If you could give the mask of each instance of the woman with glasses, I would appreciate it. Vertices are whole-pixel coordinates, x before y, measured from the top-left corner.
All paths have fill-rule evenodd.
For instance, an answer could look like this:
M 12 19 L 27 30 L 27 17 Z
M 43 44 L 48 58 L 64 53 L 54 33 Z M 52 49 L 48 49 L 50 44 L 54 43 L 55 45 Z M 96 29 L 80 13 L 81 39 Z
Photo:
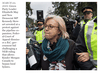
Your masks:
M 75 44 L 72 40 L 68 39 L 69 37 L 68 33 L 66 32 L 66 28 L 64 20 L 59 16 L 53 15 L 48 16 L 45 20 L 44 27 L 45 28 L 44 30 L 45 34 L 44 36 L 45 38 L 42 43 L 41 54 L 41 64 L 42 70 L 70 70 L 74 69 L 73 58 L 74 52 L 73 52 L 75 45 Z

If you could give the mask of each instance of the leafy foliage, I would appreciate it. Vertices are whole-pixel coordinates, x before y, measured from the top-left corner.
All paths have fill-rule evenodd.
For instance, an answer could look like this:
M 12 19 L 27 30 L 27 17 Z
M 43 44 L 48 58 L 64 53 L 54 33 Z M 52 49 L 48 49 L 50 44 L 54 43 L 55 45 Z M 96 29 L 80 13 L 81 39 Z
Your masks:
M 81 11 L 83 7 L 89 6 L 93 8 L 93 13 L 95 17 L 97 14 L 97 6 L 96 2 L 52 2 L 53 6 L 53 8 L 55 8 L 54 12 L 53 13 L 58 15 L 63 16 L 67 15 L 74 16 L 78 14 L 78 15 L 82 16 L 83 15 L 82 11 Z M 74 11 L 74 12 L 73 13 L 73 11 Z M 76 12 L 76 13 L 75 14 L 75 12 Z
M 54 13 L 55 14 L 62 16 L 69 15 L 67 14 L 71 15 L 72 11 L 73 9 L 74 11 L 75 3 L 73 2 L 52 2 L 53 6 L 54 4 L 53 8 L 55 8 Z
M 34 10 L 30 7 L 30 3 L 32 2 L 26 2 L 26 16 L 29 17 L 27 16 L 32 15 L 32 10 Z

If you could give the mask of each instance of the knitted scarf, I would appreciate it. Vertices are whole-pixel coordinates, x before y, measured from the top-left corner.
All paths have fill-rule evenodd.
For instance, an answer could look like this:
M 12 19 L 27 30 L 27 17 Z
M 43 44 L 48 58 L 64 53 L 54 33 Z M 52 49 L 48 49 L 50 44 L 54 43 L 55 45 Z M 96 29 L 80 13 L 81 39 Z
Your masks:
M 49 41 L 45 38 L 42 43 L 42 50 L 44 54 L 48 59 L 50 62 L 55 61 L 60 61 L 64 59 L 67 51 L 68 51 L 69 45 L 68 40 L 66 39 L 62 39 L 64 38 L 60 37 L 57 42 L 56 45 L 55 49 L 51 51 L 50 52 L 50 48 L 48 48 L 48 43 Z

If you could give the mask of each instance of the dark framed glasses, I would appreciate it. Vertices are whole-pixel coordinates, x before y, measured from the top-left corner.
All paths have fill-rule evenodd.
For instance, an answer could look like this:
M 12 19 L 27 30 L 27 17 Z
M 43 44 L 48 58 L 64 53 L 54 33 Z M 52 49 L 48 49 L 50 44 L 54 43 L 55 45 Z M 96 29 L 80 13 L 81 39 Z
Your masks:
M 84 15 L 92 13 L 91 11 L 86 11 L 82 13 L 84 14 Z
M 48 26 L 48 29 L 59 28 L 58 26 L 46 25 L 44 25 L 44 28 L 47 28 Z

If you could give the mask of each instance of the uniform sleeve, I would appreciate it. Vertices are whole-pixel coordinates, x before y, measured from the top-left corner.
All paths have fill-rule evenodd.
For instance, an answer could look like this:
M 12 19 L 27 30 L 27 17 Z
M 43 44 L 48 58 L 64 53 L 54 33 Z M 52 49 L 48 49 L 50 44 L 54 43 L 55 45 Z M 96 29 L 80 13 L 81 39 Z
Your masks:
M 75 53 L 87 52 L 87 48 L 85 43 L 84 34 L 84 25 L 81 31 L 80 30 L 78 37 L 76 41 L 76 45 L 75 50 L 74 48 Z

